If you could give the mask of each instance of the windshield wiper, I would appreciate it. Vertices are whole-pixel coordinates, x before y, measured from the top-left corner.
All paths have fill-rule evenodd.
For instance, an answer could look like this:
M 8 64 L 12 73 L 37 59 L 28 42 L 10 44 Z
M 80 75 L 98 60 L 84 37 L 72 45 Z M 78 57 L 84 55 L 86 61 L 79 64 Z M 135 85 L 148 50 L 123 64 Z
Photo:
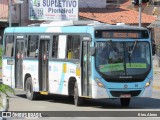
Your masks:
M 130 51 L 129 50 L 129 55 L 128 56 L 130 65 L 131 67 L 131 58 L 134 51 L 138 42 L 138 41 L 137 39 L 134 43 L 133 49 Z
M 131 58 L 134 51 L 138 42 L 138 41 L 137 39 L 134 43 L 133 49 L 132 49 L 130 53 L 129 58 Z
M 112 40 L 110 40 L 109 43 L 110 45 L 119 57 L 121 58 L 122 55 L 121 54 L 119 51 L 119 50 Z

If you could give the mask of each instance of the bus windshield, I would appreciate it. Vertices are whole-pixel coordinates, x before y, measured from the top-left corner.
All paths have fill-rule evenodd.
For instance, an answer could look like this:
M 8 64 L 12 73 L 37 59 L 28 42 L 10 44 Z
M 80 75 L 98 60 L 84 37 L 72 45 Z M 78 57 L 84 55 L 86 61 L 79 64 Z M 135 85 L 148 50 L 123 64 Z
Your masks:
M 151 58 L 149 46 L 149 42 L 132 41 L 130 42 L 120 42 L 109 41 L 105 42 L 96 42 L 96 58 L 95 56 L 96 64 L 96 68 L 98 72 L 104 76 L 107 76 L 107 78 L 110 76 L 117 76 L 121 77 L 130 76 L 137 76 L 146 74 L 150 69 L 151 65 Z

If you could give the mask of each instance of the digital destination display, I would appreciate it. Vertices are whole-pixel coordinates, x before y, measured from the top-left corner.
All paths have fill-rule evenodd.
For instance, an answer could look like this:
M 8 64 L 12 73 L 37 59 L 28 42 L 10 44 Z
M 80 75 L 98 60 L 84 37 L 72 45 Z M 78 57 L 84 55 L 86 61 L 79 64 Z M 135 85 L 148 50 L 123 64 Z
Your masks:
M 111 37 L 116 38 L 140 38 L 138 37 L 139 35 L 139 34 L 134 32 L 130 33 L 131 32 L 127 33 L 129 32 L 114 32 L 110 33 L 112 32 L 108 32 L 104 31 L 106 32 L 102 32 L 102 37 L 107 38 L 113 38 Z
M 147 30 L 140 30 L 142 31 L 138 30 L 140 31 L 133 30 L 135 31 L 125 30 L 127 31 L 123 30 L 113 31 L 114 30 L 108 31 L 110 30 L 96 30 L 95 33 L 95 37 L 98 38 L 129 38 L 136 39 L 149 38 L 149 35 Z

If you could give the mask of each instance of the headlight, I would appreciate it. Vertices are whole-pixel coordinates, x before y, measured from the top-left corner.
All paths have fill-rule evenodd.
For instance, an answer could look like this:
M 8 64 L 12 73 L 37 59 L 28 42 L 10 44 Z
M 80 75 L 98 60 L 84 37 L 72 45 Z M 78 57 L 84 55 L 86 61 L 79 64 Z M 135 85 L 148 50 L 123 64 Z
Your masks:
M 95 80 L 98 86 L 104 88 L 105 88 L 105 87 L 101 82 L 99 78 L 96 78 Z
M 148 78 L 148 82 L 146 82 L 145 87 L 151 86 L 150 85 L 153 79 L 153 77 L 149 77 L 151 78 Z
M 146 87 L 150 86 L 151 82 L 152 81 L 150 81 L 146 83 L 145 86 Z

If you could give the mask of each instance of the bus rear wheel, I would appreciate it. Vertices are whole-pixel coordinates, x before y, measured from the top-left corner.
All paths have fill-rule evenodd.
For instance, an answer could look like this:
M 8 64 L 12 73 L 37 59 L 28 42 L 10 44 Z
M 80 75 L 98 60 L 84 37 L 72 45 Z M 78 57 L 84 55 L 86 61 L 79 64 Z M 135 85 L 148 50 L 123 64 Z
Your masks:
M 26 95 L 27 99 L 31 100 L 35 100 L 37 98 L 38 94 L 38 93 L 33 91 L 33 86 L 31 77 L 28 77 L 26 81 L 26 85 L 25 83 L 26 87 Z
M 124 107 L 128 107 L 130 103 L 130 98 L 120 98 L 121 105 Z
M 83 98 L 79 97 L 78 89 L 78 85 L 76 81 L 74 87 L 74 104 L 77 106 L 79 106 L 83 104 Z

